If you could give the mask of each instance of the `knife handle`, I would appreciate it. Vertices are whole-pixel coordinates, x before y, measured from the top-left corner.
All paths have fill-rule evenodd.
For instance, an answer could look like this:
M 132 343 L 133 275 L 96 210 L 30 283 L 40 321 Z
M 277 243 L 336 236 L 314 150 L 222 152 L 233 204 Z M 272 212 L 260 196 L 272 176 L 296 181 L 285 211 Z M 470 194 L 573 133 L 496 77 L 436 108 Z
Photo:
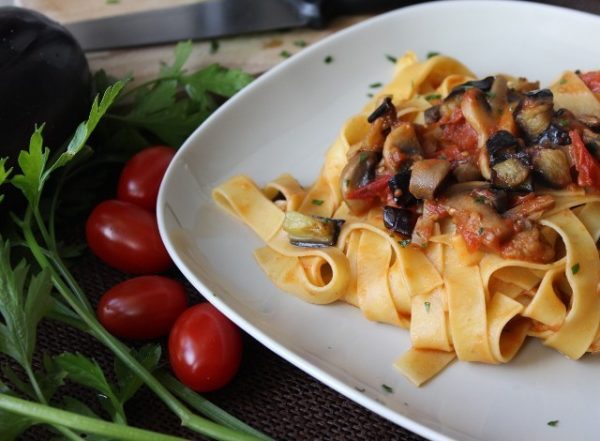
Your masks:
M 344 15 L 375 13 L 393 9 L 412 3 L 418 3 L 418 1 L 400 0 L 300 0 L 298 7 L 310 18 L 308 26 L 319 28 L 324 26 L 333 18 Z

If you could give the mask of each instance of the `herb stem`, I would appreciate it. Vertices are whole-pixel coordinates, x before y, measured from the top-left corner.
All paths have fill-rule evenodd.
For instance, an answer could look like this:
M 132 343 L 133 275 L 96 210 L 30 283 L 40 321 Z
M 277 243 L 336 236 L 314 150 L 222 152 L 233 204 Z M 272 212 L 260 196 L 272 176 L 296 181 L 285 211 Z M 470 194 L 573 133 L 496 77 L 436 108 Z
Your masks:
M 119 101 L 122 101 L 136 91 L 140 89 L 162 81 L 175 80 L 179 80 L 181 75 L 169 75 L 171 76 L 166 76 L 144 82 L 120 94 Z
M 272 439 L 261 432 L 249 426 L 242 421 L 234 417 L 209 401 L 199 394 L 194 392 L 182 384 L 175 378 L 166 371 L 159 371 L 154 373 L 155 377 L 172 393 L 196 410 L 214 421 L 223 425 L 246 433 L 257 437 L 266 441 Z
M 41 404 L 46 405 L 48 404 L 45 396 L 42 391 L 30 365 L 25 365 L 27 366 L 23 366 L 27 376 L 32 386 L 37 399 Z M 67 438 L 73 441 L 85 441 L 81 437 L 69 429 L 57 424 L 52 424 L 55 429 L 59 431 L 63 435 Z
M 184 441 L 183 438 L 162 434 L 141 429 L 109 422 L 54 408 L 47 405 L 33 402 L 10 396 L 0 392 L 0 408 L 13 413 L 25 416 L 37 421 L 53 425 L 53 426 L 60 425 L 79 431 L 108 437 L 125 441 L 145 441 L 149 440 L 158 441 Z M 78 437 L 74 439 L 82 439 Z

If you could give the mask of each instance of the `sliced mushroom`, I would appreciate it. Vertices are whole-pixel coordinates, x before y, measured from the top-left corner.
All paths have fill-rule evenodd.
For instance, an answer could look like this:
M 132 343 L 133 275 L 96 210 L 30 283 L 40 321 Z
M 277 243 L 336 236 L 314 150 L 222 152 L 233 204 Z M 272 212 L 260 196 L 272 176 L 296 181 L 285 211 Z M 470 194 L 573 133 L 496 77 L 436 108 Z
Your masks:
M 569 162 L 566 155 L 562 150 L 545 148 L 534 149 L 531 156 L 534 170 L 539 177 L 548 185 L 555 188 L 563 188 L 572 182 Z
M 375 179 L 375 170 L 381 158 L 381 153 L 373 151 L 358 151 L 348 162 L 341 173 L 340 184 L 342 197 L 352 212 L 356 214 L 363 214 L 371 205 L 373 201 L 357 199 L 348 199 L 347 197 L 350 192 L 358 188 L 363 187 Z
M 478 136 L 478 147 L 482 148 L 491 134 L 495 131 L 496 122 L 491 109 L 485 97 L 484 93 L 477 89 L 469 89 L 464 94 L 461 104 L 461 109 L 464 116 L 469 125 L 474 129 Z
M 417 215 L 413 211 L 406 209 L 388 206 L 386 206 L 383 211 L 383 218 L 384 226 L 388 229 L 404 236 L 410 237 L 417 221 Z
M 547 129 L 551 122 L 553 114 L 553 93 L 548 89 L 543 89 L 538 91 L 527 93 L 524 98 L 519 104 L 515 110 L 514 115 L 516 123 L 523 133 L 528 144 L 535 143 L 542 133 Z
M 456 163 L 452 173 L 454 177 L 458 182 L 462 182 L 477 181 L 481 179 L 482 175 L 479 167 L 472 162 L 468 160 L 467 161 L 461 162 Z
M 419 199 L 433 199 L 439 188 L 450 172 L 451 166 L 449 161 L 441 159 L 426 159 L 413 163 L 411 170 L 411 174 L 409 190 L 412 195 Z
M 341 226 L 345 220 L 334 219 L 316 216 L 308 215 L 293 211 L 286 212 L 283 224 L 283 229 L 288 235 L 291 244 L 303 247 L 321 247 L 332 246 L 336 244 Z
M 400 122 L 397 126 L 393 128 L 386 138 L 383 148 L 383 159 L 387 170 L 395 173 L 399 170 L 403 162 L 408 159 L 417 160 L 423 158 L 423 151 L 418 138 L 413 124 L 408 122 Z

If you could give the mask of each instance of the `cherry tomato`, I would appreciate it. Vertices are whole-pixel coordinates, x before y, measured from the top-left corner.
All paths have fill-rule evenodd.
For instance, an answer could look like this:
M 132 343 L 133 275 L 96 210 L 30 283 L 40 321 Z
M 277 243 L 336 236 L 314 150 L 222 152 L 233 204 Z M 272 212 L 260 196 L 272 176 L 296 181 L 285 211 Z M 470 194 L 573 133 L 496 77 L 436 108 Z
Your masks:
M 576 169 L 578 173 L 578 186 L 591 187 L 595 189 L 600 189 L 600 165 L 598 162 L 587 149 L 581 137 L 577 131 L 572 130 L 568 133 L 572 141 L 570 150 L 574 163 Z
M 172 328 L 168 345 L 170 362 L 173 372 L 188 387 L 198 392 L 206 392 L 215 390 L 227 384 L 237 372 L 241 360 L 242 350 L 242 341 L 239 329 L 212 305 L 208 303 L 202 303 L 190 308 L 179 317 Z
M 156 146 L 142 150 L 131 158 L 126 164 L 120 175 L 117 191 L 117 199 L 132 203 L 146 209 L 153 211 L 155 210 L 159 188 L 164 175 L 168 166 L 175 154 L 176 150 L 170 147 L 162 146 Z
M 135 205 L 125 202 L 114 200 L 109 200 L 101 203 L 93 210 L 86 223 L 86 240 L 93 253 L 110 266 L 125 272 L 136 274 L 149 274 L 163 272 L 171 266 L 171 260 L 161 240 L 155 215 Z
M 120 283 L 108 290 L 101 298 L 97 308 L 97 315 L 100 322 L 108 331 L 117 336 L 132 339 L 152 339 L 168 335 L 176 319 L 187 309 L 187 298 L 184 287 L 181 283 L 169 278 L 161 276 L 140 276 Z

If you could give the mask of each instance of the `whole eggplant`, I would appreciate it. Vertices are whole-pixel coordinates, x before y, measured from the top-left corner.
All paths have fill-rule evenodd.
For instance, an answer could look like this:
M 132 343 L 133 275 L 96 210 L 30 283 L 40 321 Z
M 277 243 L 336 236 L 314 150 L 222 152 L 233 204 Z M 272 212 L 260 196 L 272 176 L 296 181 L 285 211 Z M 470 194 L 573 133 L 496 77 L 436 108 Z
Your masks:
M 74 131 L 78 124 L 86 119 L 91 103 L 91 76 L 86 58 L 80 46 L 74 38 L 64 27 L 35 11 L 16 7 L 0 7 L 0 157 L 8 157 L 8 166 L 15 165 L 19 150 L 26 148 L 35 125 L 45 124 L 43 133 L 45 145 L 52 149 L 60 147 Z

